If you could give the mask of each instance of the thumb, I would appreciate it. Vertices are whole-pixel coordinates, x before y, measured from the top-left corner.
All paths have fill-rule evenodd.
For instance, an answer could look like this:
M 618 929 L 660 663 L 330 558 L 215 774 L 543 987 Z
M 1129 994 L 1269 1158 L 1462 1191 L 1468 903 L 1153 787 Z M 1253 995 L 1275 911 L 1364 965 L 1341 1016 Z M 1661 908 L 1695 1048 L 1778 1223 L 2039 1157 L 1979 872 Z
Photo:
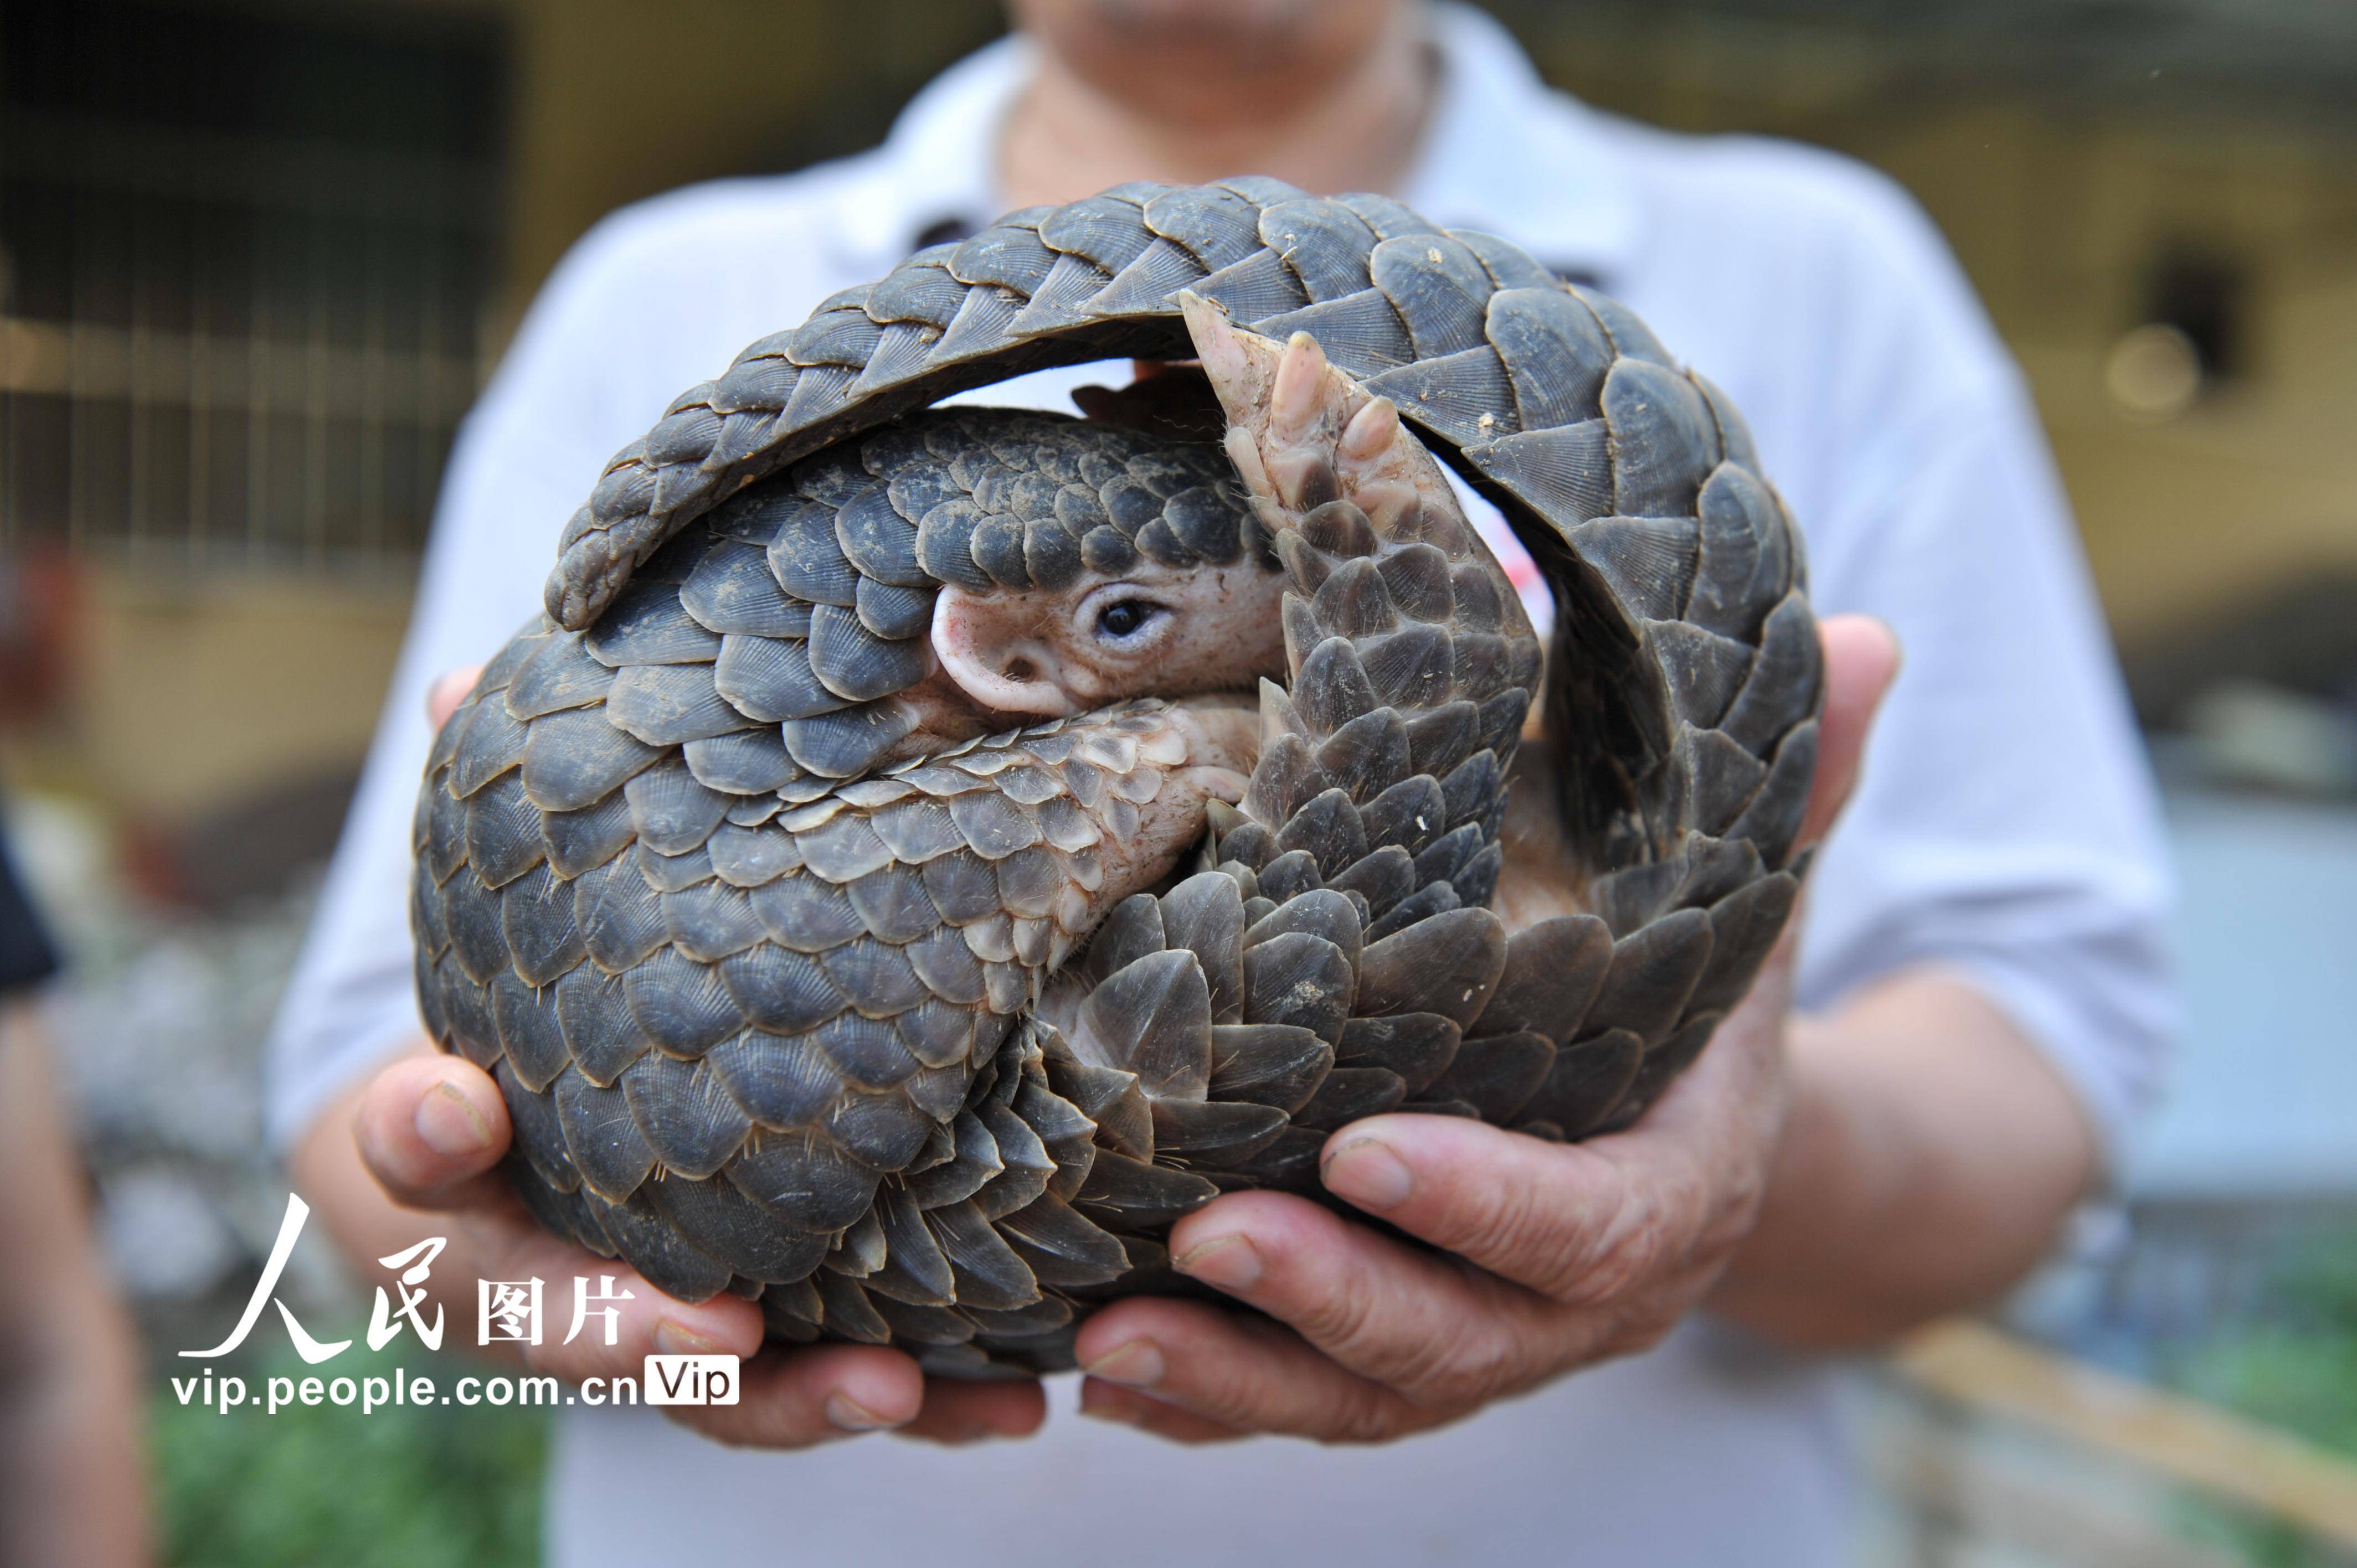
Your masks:
M 1882 621 L 1864 615 L 1843 615 L 1824 619 L 1819 628 L 1824 655 L 1824 696 L 1819 725 L 1817 768 L 1798 842 L 1811 844 L 1824 836 L 1851 794 L 1858 776 L 1860 760 L 1874 718 L 1900 668 L 1901 651 L 1894 632 Z
M 371 1081 L 355 1112 L 352 1130 L 363 1163 L 395 1200 L 408 1207 L 439 1208 L 466 1204 L 481 1191 L 475 1179 L 494 1167 L 509 1148 L 513 1131 L 504 1098 L 495 1079 L 465 1058 L 419 1052 L 388 1064 Z
M 475 664 L 448 671 L 437 679 L 429 689 L 426 705 L 431 726 L 438 732 L 480 679 L 485 665 Z

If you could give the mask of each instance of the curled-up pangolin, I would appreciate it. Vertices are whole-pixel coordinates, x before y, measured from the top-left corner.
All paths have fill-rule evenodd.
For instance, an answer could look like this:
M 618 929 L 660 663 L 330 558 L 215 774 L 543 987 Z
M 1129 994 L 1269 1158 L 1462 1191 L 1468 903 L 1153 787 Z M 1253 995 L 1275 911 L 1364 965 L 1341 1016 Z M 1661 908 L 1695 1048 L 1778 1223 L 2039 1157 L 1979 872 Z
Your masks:
M 502 650 L 435 746 L 416 821 L 418 983 L 432 1036 L 494 1073 L 513 1114 L 513 1181 L 544 1223 L 688 1300 L 727 1290 L 760 1299 L 775 1337 L 902 1344 L 941 1372 L 1061 1366 L 1088 1303 L 1170 1283 L 1158 1237 L 1223 1187 L 1316 1188 L 1315 1156 L 1330 1129 L 1392 1109 L 1470 1115 L 1553 1139 L 1626 1126 L 1697 1053 L 1758 968 L 1793 906 L 1793 839 L 1813 769 L 1820 667 L 1796 538 L 1736 413 L 1628 313 L 1486 234 L 1445 232 L 1383 198 L 1314 199 L 1271 180 L 1122 188 L 927 251 L 745 354 L 618 456 L 570 528 L 542 618 Z M 1559 603 L 1540 745 L 1514 762 L 1543 660 L 1522 607 L 1452 497 L 1435 455 L 1501 506 Z M 948 393 L 1045 366 L 1117 357 L 1201 363 L 1082 400 L 1095 418 L 931 405 Z

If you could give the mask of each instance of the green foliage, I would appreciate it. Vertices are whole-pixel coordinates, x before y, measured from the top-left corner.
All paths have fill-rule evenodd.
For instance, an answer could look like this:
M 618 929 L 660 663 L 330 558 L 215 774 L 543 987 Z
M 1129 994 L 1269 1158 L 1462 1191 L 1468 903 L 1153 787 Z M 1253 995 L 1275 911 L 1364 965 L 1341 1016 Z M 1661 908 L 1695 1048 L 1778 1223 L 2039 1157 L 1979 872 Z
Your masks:
M 150 1439 L 164 1561 L 177 1568 L 276 1568 L 334 1563 L 340 1568 L 408 1568 L 427 1563 L 462 1568 L 526 1568 L 536 1562 L 548 1419 L 545 1411 L 477 1406 L 382 1407 L 363 1415 L 356 1406 L 289 1404 L 272 1415 L 250 1405 L 226 1412 L 179 1402 L 165 1380 L 153 1396 Z M 445 1391 L 468 1370 L 452 1356 L 366 1354 L 364 1343 L 322 1368 L 307 1368 L 289 1350 L 225 1369 L 243 1377 L 256 1399 L 272 1375 L 300 1379 L 327 1373 L 391 1376 L 396 1364 L 433 1378 Z
M 2179 1377 L 2187 1391 L 2292 1432 L 2325 1447 L 2357 1456 L 2357 1236 L 2340 1236 L 2315 1249 L 2287 1274 L 2281 1288 L 2282 1316 L 2290 1326 L 2242 1330 L 2201 1347 L 2188 1359 Z
M 2170 1369 L 2169 1383 L 2185 1392 L 2340 1453 L 2357 1456 L 2357 1234 L 2340 1234 L 2309 1248 L 2279 1279 L 2272 1322 L 2226 1331 L 2195 1347 Z M 2203 1509 L 2201 1533 L 2265 1568 L 2304 1568 L 2321 1560 L 2306 1532 L 2283 1523 L 2227 1515 L 2223 1509 Z

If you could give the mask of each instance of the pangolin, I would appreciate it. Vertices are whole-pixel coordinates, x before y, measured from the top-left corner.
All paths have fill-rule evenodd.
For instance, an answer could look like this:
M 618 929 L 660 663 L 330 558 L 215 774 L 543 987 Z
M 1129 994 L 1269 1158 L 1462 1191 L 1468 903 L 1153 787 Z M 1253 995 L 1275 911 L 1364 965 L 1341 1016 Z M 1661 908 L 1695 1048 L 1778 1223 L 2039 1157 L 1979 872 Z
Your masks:
M 726 1290 L 759 1300 L 774 1338 L 893 1343 L 951 1375 L 1065 1368 L 1079 1317 L 1109 1296 L 1175 1286 L 1160 1240 L 1177 1218 L 1236 1187 L 1317 1191 L 1316 1157 L 1331 1129 L 1389 1110 L 1467 1115 L 1555 1140 L 1628 1126 L 1695 1057 L 1757 971 L 1793 908 L 1822 673 L 1797 535 L 1729 403 L 1609 297 L 1564 282 L 1496 236 L 1440 229 L 1383 197 L 1315 198 L 1265 177 L 1193 187 L 1127 185 L 927 250 L 747 351 L 617 456 L 570 525 L 539 618 L 502 649 L 435 742 L 414 824 L 417 990 L 432 1037 L 493 1073 L 513 1117 L 512 1181 L 542 1224 L 691 1301 Z M 1125 357 L 1175 366 L 1071 417 L 936 403 L 1039 367 Z M 1546 654 L 1435 458 L 1499 505 L 1548 579 L 1559 613 Z M 1542 740 L 1516 760 L 1544 666 Z

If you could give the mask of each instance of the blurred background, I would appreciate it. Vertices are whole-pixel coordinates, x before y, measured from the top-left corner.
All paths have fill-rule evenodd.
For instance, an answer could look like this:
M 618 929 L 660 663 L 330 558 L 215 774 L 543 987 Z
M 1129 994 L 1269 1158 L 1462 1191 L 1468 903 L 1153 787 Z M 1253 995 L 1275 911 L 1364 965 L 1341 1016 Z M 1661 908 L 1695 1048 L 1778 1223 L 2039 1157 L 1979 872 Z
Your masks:
M 256 1057 L 391 668 L 448 441 L 522 307 L 569 242 L 613 206 L 702 177 L 791 169 L 874 144 L 917 86 L 1002 26 L 996 7 L 963 0 L 7 0 L 0 11 L 0 725 L 14 849 L 70 956 L 49 1007 L 113 1266 L 143 1318 L 156 1367 L 236 1316 L 277 1227 L 285 1190 L 261 1144 Z M 1962 1329 L 1923 1342 L 1866 1381 L 1881 1486 L 1860 1548 L 1871 1563 L 2305 1563 L 2356 1559 L 2357 1428 L 2357 9 L 2335 0 L 1491 0 L 1553 81 L 1597 105 L 1683 130 L 1764 132 L 1839 148 L 1900 178 L 1942 226 L 2034 385 L 2167 795 L 2184 886 L 2183 952 L 2194 1024 L 2166 1110 L 2137 1154 L 2123 1212 L 2089 1224 L 2083 1258 L 2026 1291 L 2000 1334 Z M 159 1404 L 154 1438 L 165 1539 L 176 1563 L 530 1561 L 542 1431 L 533 1420 L 237 1422 Z M 299 1296 L 329 1320 L 358 1304 L 323 1252 L 298 1260 Z

